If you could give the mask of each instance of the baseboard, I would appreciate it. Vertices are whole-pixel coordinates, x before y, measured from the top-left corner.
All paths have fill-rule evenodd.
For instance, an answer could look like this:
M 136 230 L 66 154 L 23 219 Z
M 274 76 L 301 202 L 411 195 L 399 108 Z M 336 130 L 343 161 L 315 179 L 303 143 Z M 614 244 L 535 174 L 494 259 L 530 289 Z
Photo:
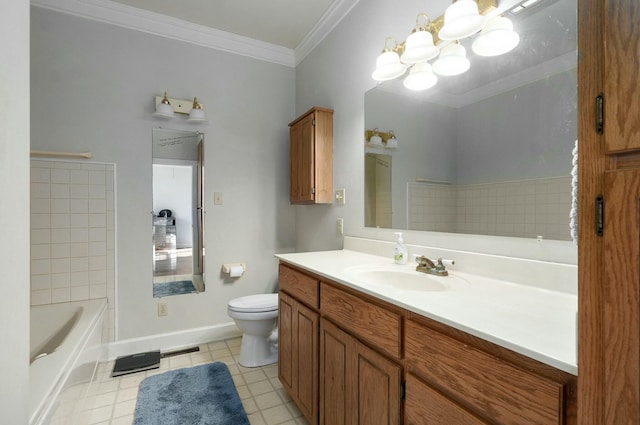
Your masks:
M 241 332 L 236 326 L 234 322 L 230 322 L 217 325 L 191 329 L 175 332 L 153 335 L 145 337 L 135 338 L 119 341 L 109 343 L 107 349 L 107 360 L 113 360 L 120 356 L 128 355 L 153 350 L 169 351 L 210 342 L 241 336 Z

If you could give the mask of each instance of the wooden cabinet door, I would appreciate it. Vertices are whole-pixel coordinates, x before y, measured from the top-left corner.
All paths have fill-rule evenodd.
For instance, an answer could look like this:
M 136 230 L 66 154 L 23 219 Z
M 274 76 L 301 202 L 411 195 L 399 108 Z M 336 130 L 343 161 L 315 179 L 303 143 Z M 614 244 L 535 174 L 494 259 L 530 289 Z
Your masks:
M 293 364 L 294 369 L 297 373 L 297 387 L 298 407 L 312 425 L 318 422 L 318 379 L 319 327 L 319 314 L 303 305 L 295 301 L 294 306 L 294 337 L 293 346 L 295 346 Z
M 355 407 L 358 425 L 400 425 L 401 419 L 401 386 L 402 368 L 361 343 L 356 342 L 356 351 L 357 395 L 357 403 Z
M 294 312 L 294 300 L 285 293 L 280 290 L 279 295 L 278 334 L 278 369 L 279 379 L 283 386 L 291 395 L 297 391 L 294 388 L 294 373 L 293 368 L 294 348 L 293 344 L 294 336 L 293 322 Z
M 640 272 L 640 169 L 623 171 L 609 171 L 605 175 L 604 254 L 604 287 L 602 293 L 604 297 L 604 373 L 604 422 L 608 424 L 640 424 L 640 373 L 639 369 L 640 347 Z
M 290 166 L 291 172 L 290 179 L 290 203 L 312 203 L 314 199 L 315 169 L 314 164 L 314 124 L 315 114 L 311 113 L 290 127 Z
M 355 349 L 355 339 L 326 320 L 321 319 L 320 344 L 320 425 L 344 425 L 356 423 L 355 410 L 350 407 L 355 403 L 354 383 L 348 380 L 355 378 L 349 375 L 354 369 L 352 353 Z
M 604 88 L 604 131 L 606 148 L 608 152 L 620 152 L 640 149 L 640 121 L 631 118 L 640 116 L 640 80 L 637 73 L 640 68 L 640 45 L 637 34 L 640 27 L 640 2 L 636 0 L 606 0 L 598 11 L 593 13 L 604 13 L 606 25 L 604 25 L 605 49 Z
M 298 407 L 310 423 L 317 423 L 318 415 L 318 370 L 319 314 L 315 311 L 306 307 L 280 290 L 279 300 L 279 379 Z
M 320 386 L 321 396 L 320 423 L 324 425 L 399 425 L 401 421 L 401 383 L 402 371 L 401 367 L 358 341 L 352 336 L 338 328 L 323 318 L 321 325 L 321 349 Z

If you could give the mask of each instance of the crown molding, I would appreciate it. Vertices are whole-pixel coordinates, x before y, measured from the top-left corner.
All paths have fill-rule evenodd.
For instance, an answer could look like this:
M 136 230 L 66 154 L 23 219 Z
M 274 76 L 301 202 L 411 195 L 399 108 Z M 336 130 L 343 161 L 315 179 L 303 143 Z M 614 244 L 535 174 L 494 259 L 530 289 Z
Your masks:
M 31 0 L 31 5 L 123 27 L 151 34 L 253 58 L 290 67 L 295 67 L 294 50 L 288 48 L 200 25 L 107 0 Z
M 307 55 L 321 43 L 324 39 L 342 20 L 357 4 L 361 0 L 336 0 L 331 5 L 318 22 L 304 38 L 294 50 L 295 66 L 301 63 Z

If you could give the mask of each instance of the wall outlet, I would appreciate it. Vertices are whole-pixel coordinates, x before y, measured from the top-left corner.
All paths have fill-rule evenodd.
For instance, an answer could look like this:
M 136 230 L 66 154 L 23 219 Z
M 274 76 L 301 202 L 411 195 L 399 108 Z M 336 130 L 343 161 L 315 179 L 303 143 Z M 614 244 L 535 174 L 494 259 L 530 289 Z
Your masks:
M 168 304 L 164 302 L 160 302 L 159 304 L 158 302 L 158 316 L 167 316 L 168 314 Z
M 344 187 L 339 189 L 336 189 L 335 194 L 335 198 L 337 206 L 338 205 L 345 205 L 346 201 L 346 195 Z
M 343 222 L 343 218 L 338 218 L 337 221 L 336 225 L 337 227 L 337 232 L 341 235 L 345 234 L 344 233 Z

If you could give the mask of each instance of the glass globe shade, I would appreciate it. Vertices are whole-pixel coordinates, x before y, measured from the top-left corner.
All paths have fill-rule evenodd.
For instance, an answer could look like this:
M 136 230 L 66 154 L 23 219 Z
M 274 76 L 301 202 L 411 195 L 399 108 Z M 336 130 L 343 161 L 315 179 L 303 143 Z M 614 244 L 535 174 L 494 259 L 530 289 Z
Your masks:
M 439 38 L 443 40 L 456 40 L 464 38 L 474 34 L 482 29 L 486 19 L 479 14 L 477 3 L 473 0 L 459 0 L 452 4 L 446 9 L 444 17 L 444 25 L 438 33 Z
M 455 43 L 447 46 L 442 49 L 439 58 L 433 63 L 433 70 L 437 75 L 449 76 L 458 75 L 467 71 L 470 67 L 470 63 L 466 56 L 466 49 L 460 44 Z
M 504 54 L 514 49 L 519 44 L 520 38 L 518 34 L 513 29 L 513 25 L 510 19 L 501 16 L 497 16 L 489 21 L 478 37 L 474 41 L 472 45 L 472 49 L 478 56 L 496 56 Z
M 372 78 L 377 81 L 384 81 L 391 80 L 400 76 L 406 71 L 406 67 L 400 61 L 399 55 L 395 51 L 389 50 L 379 55 L 376 61 L 376 69 L 372 74 Z
M 434 46 L 432 33 L 423 30 L 419 30 L 412 33 L 407 39 L 405 43 L 405 50 L 400 59 L 403 63 L 410 64 L 422 62 L 435 58 L 439 52 L 438 48 Z
M 403 83 L 406 88 L 417 91 L 425 90 L 434 86 L 438 81 L 437 77 L 433 72 L 432 66 L 426 62 L 422 62 L 412 66 L 407 77 L 404 79 Z

